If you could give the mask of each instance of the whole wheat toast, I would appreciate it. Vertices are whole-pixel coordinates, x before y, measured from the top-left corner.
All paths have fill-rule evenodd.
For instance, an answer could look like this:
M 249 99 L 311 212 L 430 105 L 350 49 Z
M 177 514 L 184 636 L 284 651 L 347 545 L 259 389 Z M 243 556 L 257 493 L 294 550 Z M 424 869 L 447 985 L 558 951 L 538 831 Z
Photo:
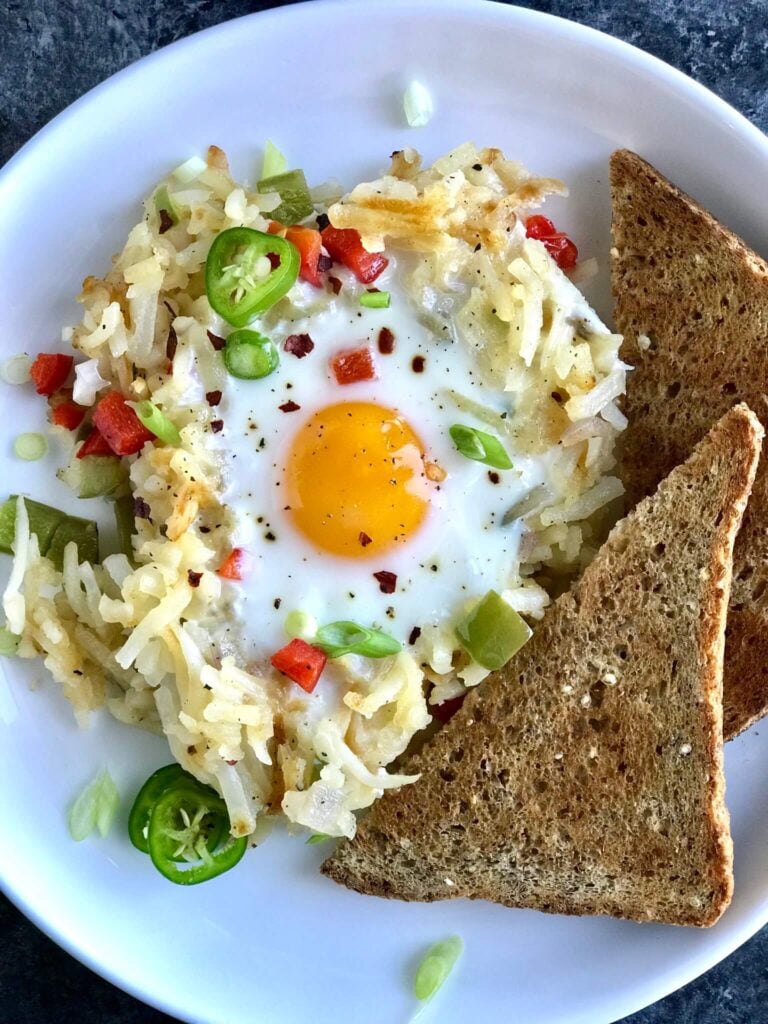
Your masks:
M 768 265 L 711 215 L 636 154 L 622 149 L 611 156 L 613 227 L 612 275 L 616 329 L 624 335 L 621 357 L 636 368 L 628 376 L 625 410 L 630 422 L 624 438 L 621 472 L 630 507 L 653 489 L 734 402 L 745 400 L 768 425 Z M 730 739 L 768 712 L 768 463 L 759 467 L 753 493 L 735 548 L 732 594 L 727 623 L 724 677 L 724 736 Z
M 732 546 L 752 484 L 763 432 L 757 419 L 743 404 L 725 415 L 683 466 L 679 467 L 615 529 L 577 585 L 553 604 L 530 641 L 512 661 L 469 694 L 459 712 L 403 768 L 423 775 L 416 783 L 385 794 L 361 823 L 354 841 L 344 841 L 322 867 L 324 874 L 363 893 L 413 900 L 433 900 L 465 896 L 558 913 L 599 914 L 680 924 L 710 925 L 722 914 L 732 895 L 732 851 L 722 769 L 721 680 L 725 616 L 730 582 Z

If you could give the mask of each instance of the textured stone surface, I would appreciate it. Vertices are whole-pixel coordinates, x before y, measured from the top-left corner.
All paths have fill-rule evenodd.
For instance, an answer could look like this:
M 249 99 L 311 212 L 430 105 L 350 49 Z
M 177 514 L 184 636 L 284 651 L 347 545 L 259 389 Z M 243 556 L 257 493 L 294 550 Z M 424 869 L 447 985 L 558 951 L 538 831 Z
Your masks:
M 230 0 L 106 0 L 0 0 L 0 163 L 4 162 L 39 128 L 87 90 L 142 55 L 212 24 L 275 4 Z M 763 129 L 768 130 L 768 0 L 552 0 L 548 2 L 521 2 L 523 6 L 570 18 L 618 36 L 666 60 L 713 89 Z M 104 982 L 69 957 L 29 924 L 7 901 L 0 896 L 0 1023 L 5 1024 L 172 1024 L 170 1018 L 148 1008 Z M 623 1024 L 768 1024 L 768 932 L 767 928 L 707 975 L 652 1007 L 626 1020 Z

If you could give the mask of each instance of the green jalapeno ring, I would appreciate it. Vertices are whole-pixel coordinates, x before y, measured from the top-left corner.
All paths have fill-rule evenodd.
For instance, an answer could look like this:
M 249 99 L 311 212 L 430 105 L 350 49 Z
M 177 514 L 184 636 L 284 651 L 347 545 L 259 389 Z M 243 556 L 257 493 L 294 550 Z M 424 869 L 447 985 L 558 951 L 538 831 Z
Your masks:
M 260 379 L 271 374 L 279 364 L 279 354 L 276 346 L 270 339 L 253 330 L 247 329 L 239 329 L 229 334 L 223 352 L 224 363 L 229 373 L 236 378 L 249 380 Z
M 148 836 L 149 822 L 154 805 L 165 792 L 181 783 L 192 786 L 200 784 L 176 762 L 159 769 L 150 776 L 141 788 L 135 799 L 130 811 L 128 823 L 129 838 L 134 846 L 143 853 L 149 854 Z M 208 849 L 214 849 L 224 840 L 229 829 L 229 822 L 226 815 L 210 833 L 208 840 Z
M 206 260 L 205 277 L 206 293 L 211 306 L 221 317 L 234 327 L 243 327 L 282 298 L 297 280 L 300 266 L 300 256 L 296 247 L 284 238 L 245 227 L 225 229 L 213 241 Z M 271 269 L 264 275 L 261 268 L 265 257 L 270 257 Z
M 237 864 L 247 849 L 247 837 L 235 839 L 230 837 L 211 848 L 210 836 L 217 831 L 222 821 L 229 825 L 228 811 L 224 802 L 211 788 L 179 779 L 165 791 L 154 804 L 150 816 L 147 838 L 150 856 L 155 867 L 167 879 L 177 884 L 192 885 L 207 881 L 229 870 Z

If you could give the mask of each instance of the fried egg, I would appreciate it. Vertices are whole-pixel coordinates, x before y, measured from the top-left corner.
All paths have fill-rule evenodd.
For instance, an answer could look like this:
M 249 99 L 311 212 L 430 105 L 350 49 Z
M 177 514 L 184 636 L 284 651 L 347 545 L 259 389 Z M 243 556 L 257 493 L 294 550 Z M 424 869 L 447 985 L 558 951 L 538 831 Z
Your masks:
M 342 289 L 320 309 L 314 308 L 310 285 L 301 288 L 309 309 L 270 326 L 269 333 L 280 349 L 280 367 L 261 381 L 229 378 L 219 408 L 223 427 L 214 439 L 226 463 L 224 501 L 236 522 L 232 543 L 247 553 L 246 577 L 229 591 L 235 617 L 242 626 L 237 642 L 246 655 L 257 658 L 285 643 L 285 617 L 295 609 L 312 616 L 321 624 L 342 619 L 381 629 L 406 644 L 420 626 L 457 617 L 464 605 L 492 589 L 503 590 L 518 563 L 521 523 L 504 524 L 508 509 L 545 479 L 546 459 L 515 457 L 513 470 L 500 471 L 460 455 L 448 432 L 456 422 L 487 430 L 489 426 L 456 406 L 457 393 L 505 416 L 510 412 L 506 396 L 483 385 L 471 351 L 448 334 L 438 338 L 420 319 L 399 283 L 395 261 L 376 285 L 392 294 L 389 309 L 361 308 L 359 300 L 365 289 L 341 270 Z M 335 356 L 364 346 L 372 354 L 375 378 L 340 385 L 331 367 Z M 285 343 L 298 335 L 310 338 L 311 346 Z

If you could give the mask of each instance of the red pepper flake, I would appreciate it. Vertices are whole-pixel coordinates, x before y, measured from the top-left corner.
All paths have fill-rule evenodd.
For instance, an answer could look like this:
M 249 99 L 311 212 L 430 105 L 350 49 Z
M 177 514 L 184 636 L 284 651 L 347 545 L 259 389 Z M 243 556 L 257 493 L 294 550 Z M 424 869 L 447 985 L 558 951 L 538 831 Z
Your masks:
M 271 252 L 266 254 L 268 260 L 269 260 L 272 271 L 276 269 L 280 266 L 281 261 L 280 256 L 276 253 Z
M 213 347 L 216 351 L 220 351 L 226 346 L 226 339 L 216 335 L 212 331 L 207 331 L 207 336 Z
M 330 256 L 321 252 L 320 256 L 318 257 L 317 268 L 318 272 L 327 272 L 333 265 L 333 261 Z
M 359 536 L 359 542 L 363 548 L 372 543 L 372 538 L 368 534 L 363 531 L 360 531 Z
M 161 208 L 159 212 L 159 234 L 164 234 L 174 225 L 174 221 L 167 209 Z
M 412 363 L 412 368 L 413 372 L 419 374 L 424 371 L 426 361 L 424 356 L 418 355 L 413 358 Z
M 338 295 L 342 289 L 342 284 L 341 280 L 334 276 L 328 276 L 327 280 L 331 287 L 331 288 L 335 295 Z
M 211 422 L 211 431 L 214 433 L 218 433 L 222 431 L 224 425 L 224 421 L 222 419 L 218 419 Z
M 202 572 L 196 572 L 190 569 L 188 572 L 188 582 L 191 587 L 196 589 L 199 585 L 201 581 L 203 574 Z
M 133 510 L 135 518 L 150 520 L 151 518 L 151 508 L 147 501 L 140 496 L 135 496 L 133 502 Z
M 234 759 L 229 760 L 229 759 L 225 761 L 226 764 L 230 766 L 234 766 L 239 762 L 235 759 Z
M 206 393 L 205 397 L 207 402 L 209 406 L 213 407 L 217 406 L 220 402 L 222 398 L 222 392 L 219 390 L 215 390 Z
M 166 358 L 170 361 L 172 361 L 177 349 L 177 334 L 172 324 L 169 328 L 166 344 Z
M 304 358 L 307 355 L 314 349 L 314 343 L 309 334 L 304 333 L 302 334 L 294 334 L 287 337 L 284 342 L 284 350 L 300 359 Z
M 494 471 L 488 471 L 488 477 L 491 483 L 495 485 L 500 483 L 500 474 Z
M 378 340 L 378 349 L 380 353 L 386 355 L 390 354 L 394 351 L 395 343 L 395 335 L 389 328 L 384 327 L 379 331 Z
M 331 368 L 337 383 L 341 385 L 347 385 L 366 380 L 376 379 L 376 371 L 372 352 L 367 346 L 362 348 L 343 350 L 336 354 L 331 361 Z
M 415 644 L 421 635 L 422 629 L 416 625 L 411 631 L 409 635 L 408 642 L 411 645 Z
M 386 594 L 390 594 L 395 592 L 397 580 L 396 574 L 388 571 L 379 571 L 372 574 L 379 583 L 379 588 L 382 593 Z
M 296 403 L 291 400 L 289 400 L 278 407 L 282 412 L 287 413 L 298 411 L 302 407 Z

